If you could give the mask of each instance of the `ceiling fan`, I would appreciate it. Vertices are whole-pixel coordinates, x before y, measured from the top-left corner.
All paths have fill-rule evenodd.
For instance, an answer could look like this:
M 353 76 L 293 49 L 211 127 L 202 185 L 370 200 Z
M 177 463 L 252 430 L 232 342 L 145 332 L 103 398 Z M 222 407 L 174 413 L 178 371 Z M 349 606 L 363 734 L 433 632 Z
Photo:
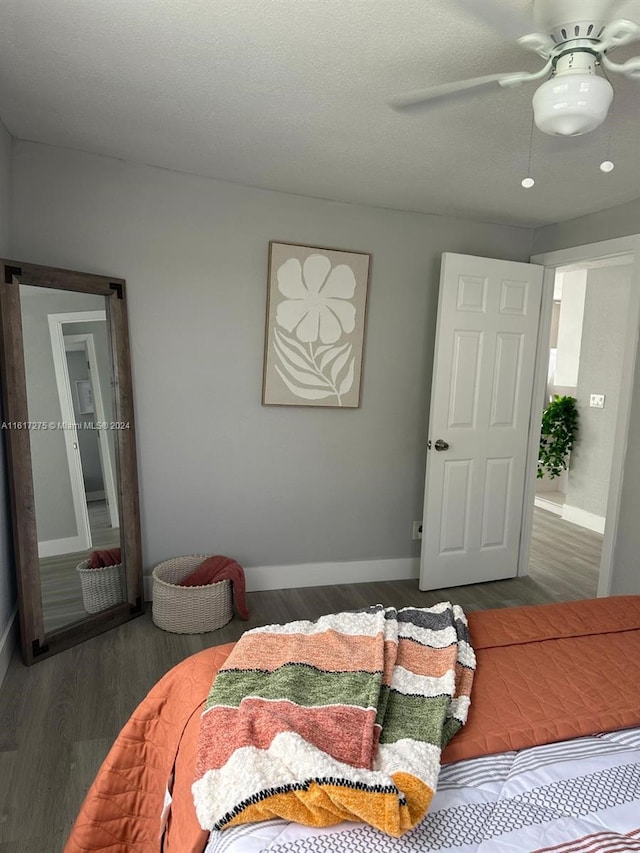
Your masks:
M 613 89 L 607 77 L 598 75 L 597 69 L 640 80 L 640 55 L 619 64 L 612 62 L 608 55 L 614 48 L 640 40 L 640 24 L 626 19 L 612 17 L 621 0 L 533 0 L 532 20 L 501 4 L 499 0 L 457 0 L 469 11 L 516 41 L 523 48 L 536 52 L 544 61 L 543 67 L 537 72 L 500 73 L 449 83 L 399 96 L 389 101 L 389 105 L 397 109 L 427 106 L 470 90 L 500 87 L 507 89 L 544 78 L 548 78 L 533 94 L 534 121 L 540 130 L 551 135 L 574 136 L 590 132 L 604 122 L 613 97 Z

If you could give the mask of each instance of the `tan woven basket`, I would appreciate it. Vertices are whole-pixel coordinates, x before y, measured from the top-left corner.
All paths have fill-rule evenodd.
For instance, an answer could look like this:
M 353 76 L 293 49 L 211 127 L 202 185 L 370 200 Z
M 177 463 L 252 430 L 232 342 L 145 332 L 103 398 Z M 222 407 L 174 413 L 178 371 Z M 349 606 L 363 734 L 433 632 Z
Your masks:
M 168 632 L 187 634 L 205 633 L 219 629 L 230 621 L 233 615 L 232 603 L 231 580 L 224 580 L 216 583 L 194 587 L 183 587 L 176 584 L 206 560 L 208 555 L 193 555 L 174 558 L 158 564 L 152 572 L 153 584 L 152 618 L 155 625 Z
M 89 568 L 87 559 L 77 565 L 76 569 L 80 577 L 84 607 L 88 613 L 96 613 L 112 607 L 125 601 L 123 564 L 119 564 L 93 569 Z

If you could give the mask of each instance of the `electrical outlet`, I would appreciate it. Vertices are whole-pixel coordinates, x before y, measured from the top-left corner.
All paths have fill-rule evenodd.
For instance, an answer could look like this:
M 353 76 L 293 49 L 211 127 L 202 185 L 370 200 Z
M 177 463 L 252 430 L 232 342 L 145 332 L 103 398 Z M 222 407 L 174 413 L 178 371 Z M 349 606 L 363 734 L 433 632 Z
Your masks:
M 422 521 L 413 521 L 412 528 L 412 540 L 422 540 Z
M 591 394 L 590 397 L 590 404 L 589 402 L 590 407 L 600 408 L 604 408 L 605 404 L 605 394 Z

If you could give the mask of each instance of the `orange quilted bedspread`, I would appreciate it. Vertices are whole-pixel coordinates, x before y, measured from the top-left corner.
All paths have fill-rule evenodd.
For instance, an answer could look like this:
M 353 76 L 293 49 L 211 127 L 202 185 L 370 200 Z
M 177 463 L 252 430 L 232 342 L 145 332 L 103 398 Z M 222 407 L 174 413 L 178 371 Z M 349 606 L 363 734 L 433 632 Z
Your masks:
M 468 723 L 443 752 L 444 763 L 640 724 L 640 596 L 622 596 L 604 599 L 469 613 L 469 627 L 478 662 Z M 183 661 L 158 682 L 132 715 L 105 760 L 82 807 L 63 853 L 202 853 L 207 837 L 196 821 L 191 795 L 200 713 L 215 674 L 228 655 L 233 644 L 207 649 Z M 161 819 L 166 788 L 171 787 L 173 800 L 164 828 Z

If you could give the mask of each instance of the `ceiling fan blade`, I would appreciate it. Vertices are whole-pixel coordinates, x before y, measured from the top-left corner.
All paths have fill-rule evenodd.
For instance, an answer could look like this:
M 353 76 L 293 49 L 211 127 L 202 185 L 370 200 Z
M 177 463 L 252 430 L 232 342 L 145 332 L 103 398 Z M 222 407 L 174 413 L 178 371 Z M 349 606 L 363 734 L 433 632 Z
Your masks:
M 494 74 L 481 77 L 448 83 L 426 89 L 413 91 L 393 98 L 388 101 L 389 106 L 395 109 L 403 109 L 433 102 L 469 90 L 478 89 L 492 85 L 499 85 L 499 81 L 507 75 Z
M 636 0 L 533 0 L 533 9 L 532 16 L 537 30 L 544 32 L 556 31 L 564 25 L 568 28 L 580 22 L 597 22 L 599 26 L 618 17 L 635 17 L 635 14 L 618 14 L 620 8 Z
M 545 59 L 549 58 L 553 49 L 556 45 L 552 38 L 544 33 L 532 32 L 524 35 L 517 39 L 519 45 L 525 49 L 533 51 Z
M 389 106 L 395 109 L 405 109 L 425 105 L 457 95 L 464 92 L 491 86 L 506 88 L 513 88 L 530 81 L 539 79 L 549 73 L 551 69 L 551 60 L 539 72 L 518 72 L 497 74 L 448 83 L 426 89 L 414 91 L 393 98 L 388 101 Z
M 602 51 L 610 51 L 619 46 L 625 45 L 640 40 L 640 24 L 624 19 L 620 19 L 608 23 L 601 38 L 599 48 Z
M 509 8 L 498 0 L 457 0 L 457 2 L 478 19 L 485 22 L 495 30 L 512 38 L 517 38 L 532 31 L 534 27 L 530 16 Z
M 634 57 L 621 64 L 614 63 L 605 55 L 603 55 L 601 61 L 605 68 L 609 71 L 620 74 L 625 77 L 632 79 L 640 79 L 640 57 Z

